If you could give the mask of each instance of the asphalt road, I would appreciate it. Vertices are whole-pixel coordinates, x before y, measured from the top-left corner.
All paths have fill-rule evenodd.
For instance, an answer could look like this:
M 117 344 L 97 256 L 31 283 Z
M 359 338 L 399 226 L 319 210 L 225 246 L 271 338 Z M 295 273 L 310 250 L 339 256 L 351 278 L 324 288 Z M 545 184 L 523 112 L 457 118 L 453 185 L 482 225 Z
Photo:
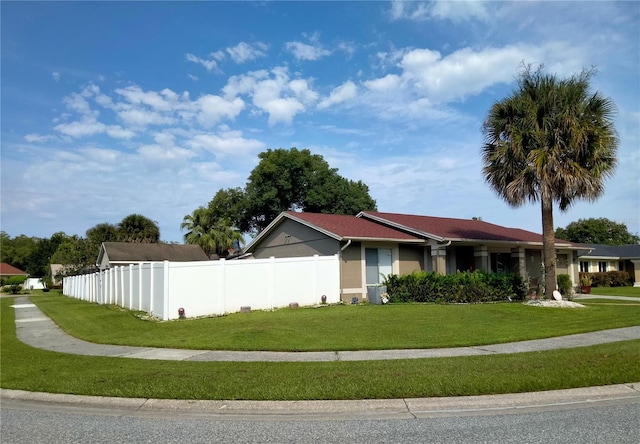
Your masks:
M 166 411 L 153 413 L 123 412 L 119 410 L 77 412 L 45 404 L 20 405 L 12 401 L 8 409 L 3 403 L 1 409 L 0 437 L 3 444 L 36 443 L 115 443 L 285 443 L 462 443 L 640 443 L 640 399 L 636 398 L 611 400 L 593 405 L 549 405 L 523 411 L 514 410 L 461 412 L 422 416 L 404 419 L 367 418 L 345 419 L 300 419 L 284 415 L 278 418 L 246 417 L 221 419 L 195 413 L 185 416 L 172 417 Z

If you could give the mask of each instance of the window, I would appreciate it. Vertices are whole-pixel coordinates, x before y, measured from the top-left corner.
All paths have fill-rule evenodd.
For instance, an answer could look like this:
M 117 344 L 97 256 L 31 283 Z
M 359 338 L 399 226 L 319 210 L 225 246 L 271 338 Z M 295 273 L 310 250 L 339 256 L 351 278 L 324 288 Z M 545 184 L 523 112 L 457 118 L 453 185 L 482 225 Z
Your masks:
M 365 255 L 366 281 L 366 286 L 372 286 L 380 284 L 384 281 L 385 278 L 393 272 L 392 265 L 392 250 L 383 248 L 378 249 L 370 248 L 365 248 Z
M 618 264 L 618 271 L 625 271 L 624 262 L 625 261 L 619 261 Z
M 587 261 L 580 261 L 579 264 L 579 271 L 585 273 L 589 272 L 589 262 Z
M 507 273 L 511 272 L 511 253 L 491 253 L 491 271 L 497 273 Z
M 601 272 L 606 272 L 607 270 L 607 262 L 603 261 L 599 261 L 598 264 L 598 271 Z

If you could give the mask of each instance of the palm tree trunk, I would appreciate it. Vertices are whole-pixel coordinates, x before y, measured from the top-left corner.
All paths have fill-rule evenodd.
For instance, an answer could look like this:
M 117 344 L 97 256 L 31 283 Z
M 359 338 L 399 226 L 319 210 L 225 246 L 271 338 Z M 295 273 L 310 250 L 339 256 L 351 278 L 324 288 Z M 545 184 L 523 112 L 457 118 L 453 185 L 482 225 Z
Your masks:
M 556 265 L 555 242 L 555 236 L 553 224 L 553 202 L 550 196 L 546 196 L 543 191 L 541 199 L 542 203 L 542 224 L 543 246 L 543 257 L 545 277 L 545 296 L 550 299 L 552 293 L 556 288 Z

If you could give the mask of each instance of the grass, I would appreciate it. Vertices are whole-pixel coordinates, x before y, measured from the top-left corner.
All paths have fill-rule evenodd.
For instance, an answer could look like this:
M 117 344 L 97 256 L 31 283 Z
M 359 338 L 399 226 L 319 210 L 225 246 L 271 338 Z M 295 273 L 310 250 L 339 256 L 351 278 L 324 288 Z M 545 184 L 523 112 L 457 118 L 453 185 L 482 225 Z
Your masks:
M 619 296 L 640 297 L 640 287 L 591 287 L 591 293 L 595 295 L 615 296 Z
M 640 325 L 640 304 L 633 306 L 612 304 L 602 305 L 592 304 L 585 309 L 555 309 L 527 306 L 517 303 L 482 304 L 478 305 L 386 305 L 334 306 L 239 313 L 215 318 L 161 322 L 142 320 L 133 313 L 115 306 L 101 306 L 50 293 L 30 298 L 63 329 L 74 336 L 93 342 L 124 345 L 221 350 L 324 351 L 384 349 L 432 348 L 481 345 L 542 338 L 636 325 Z
M 640 381 L 640 340 L 563 350 L 505 355 L 387 361 L 298 363 L 262 363 L 158 361 L 71 355 L 32 348 L 17 340 L 15 333 L 13 298 L 3 298 L 0 302 L 0 357 L 2 364 L 0 386 L 7 389 L 88 395 L 166 399 L 320 400 L 325 399 L 379 399 L 496 394 L 561 389 L 633 382 Z

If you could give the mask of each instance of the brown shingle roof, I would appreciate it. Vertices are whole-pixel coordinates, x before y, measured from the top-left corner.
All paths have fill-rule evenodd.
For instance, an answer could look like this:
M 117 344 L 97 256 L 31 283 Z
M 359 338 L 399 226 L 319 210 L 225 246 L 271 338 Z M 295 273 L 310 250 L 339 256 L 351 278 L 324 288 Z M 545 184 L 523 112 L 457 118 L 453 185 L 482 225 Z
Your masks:
M 165 260 L 179 262 L 200 261 L 204 261 L 208 260 L 207 256 L 199 246 L 195 245 L 164 244 L 154 243 L 134 243 L 104 242 L 103 245 L 107 253 L 110 262 L 142 262 L 163 261 Z
M 0 263 L 0 275 L 6 276 L 19 275 L 27 275 L 27 273 L 9 264 L 5 263 Z
M 504 227 L 479 220 L 436 217 L 366 211 L 359 214 L 359 218 L 368 218 L 383 223 L 391 223 L 392 226 L 422 235 L 443 240 L 460 240 L 464 239 L 471 240 L 500 241 L 538 243 L 542 243 L 542 235 L 521 229 Z M 560 244 L 571 244 L 567 241 L 557 240 Z
M 286 211 L 285 216 L 295 220 L 300 221 L 308 225 L 331 233 L 337 237 L 343 239 L 379 239 L 405 241 L 421 241 L 416 236 L 367 220 L 348 215 L 342 215 Z

